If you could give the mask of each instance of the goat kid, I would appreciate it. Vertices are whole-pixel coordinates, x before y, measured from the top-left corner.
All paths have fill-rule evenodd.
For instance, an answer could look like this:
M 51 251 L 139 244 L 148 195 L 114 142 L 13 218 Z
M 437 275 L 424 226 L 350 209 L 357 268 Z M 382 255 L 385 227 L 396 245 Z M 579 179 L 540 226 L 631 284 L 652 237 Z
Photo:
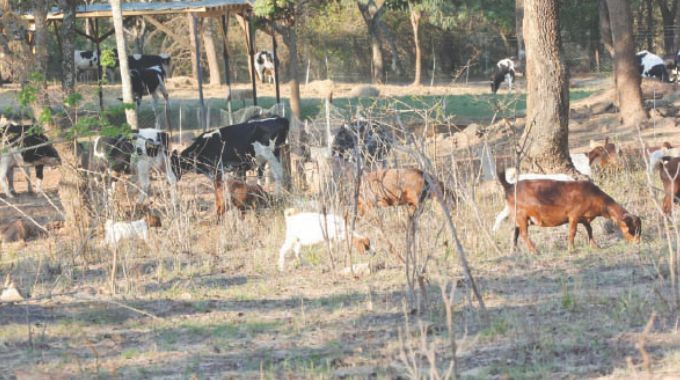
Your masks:
M 338 215 L 334 214 L 329 214 L 306 212 L 295 214 L 295 210 L 291 209 L 287 209 L 284 214 L 286 226 L 286 238 L 279 252 L 278 270 L 282 272 L 285 268 L 285 255 L 292 248 L 295 254 L 296 259 L 298 259 L 302 246 L 308 246 L 317 244 L 325 241 L 336 242 L 343 242 L 348 236 L 345 219 Z M 370 239 L 362 235 L 355 230 L 352 235 L 352 243 L 359 252 L 366 253 L 371 251 Z
M 142 240 L 146 243 L 148 243 L 148 227 L 161 227 L 160 217 L 152 215 L 147 215 L 147 216 L 139 220 L 128 222 L 115 222 L 112 220 L 107 220 L 105 224 L 105 235 L 104 244 L 112 248 L 118 245 L 120 241 L 127 240 Z
M 641 221 L 639 217 L 631 214 L 598 187 L 589 181 L 560 181 L 540 179 L 536 180 L 525 180 L 512 184 L 507 181 L 504 171 L 500 170 L 498 174 L 498 179 L 504 190 L 506 202 L 511 214 L 516 214 L 515 221 L 514 245 L 516 246 L 520 234 L 531 252 L 536 252 L 536 246 L 528 237 L 528 227 L 531 223 L 541 227 L 554 227 L 569 223 L 568 245 L 570 252 L 573 248 L 577 224 L 583 224 L 586 229 L 591 246 L 596 246 L 592 233 L 591 221 L 599 216 L 611 219 L 618 225 L 624 237 L 628 241 L 640 242 L 641 226 Z
M 247 182 L 235 179 L 228 179 L 226 182 L 232 206 L 239 210 L 241 219 L 244 217 L 246 210 L 251 209 L 255 209 L 259 206 L 267 204 L 269 200 L 269 196 L 265 190 L 258 184 L 248 184 Z M 225 202 L 222 195 L 223 189 L 219 183 L 216 189 L 218 215 L 222 215 L 226 210 Z

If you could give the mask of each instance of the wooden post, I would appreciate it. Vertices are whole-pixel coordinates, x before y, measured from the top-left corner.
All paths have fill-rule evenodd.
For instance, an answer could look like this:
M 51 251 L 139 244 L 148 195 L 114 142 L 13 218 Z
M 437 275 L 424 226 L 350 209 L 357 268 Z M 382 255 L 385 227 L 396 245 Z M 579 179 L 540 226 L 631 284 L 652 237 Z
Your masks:
M 232 125 L 233 123 L 232 107 L 231 84 L 229 61 L 228 46 L 228 23 L 230 14 L 227 11 L 226 15 L 222 15 L 221 19 L 222 23 L 223 37 L 223 61 L 224 65 L 225 79 L 227 87 L 227 104 L 229 120 L 229 124 Z
M 278 62 L 277 43 L 276 36 L 274 32 L 272 32 L 272 46 L 274 58 L 274 73 L 276 97 L 277 109 L 278 111 L 278 106 L 280 103 L 280 84 L 279 75 Z
M 247 28 L 246 37 L 248 45 L 248 51 L 250 62 L 251 71 L 253 74 L 251 77 L 252 87 L 253 105 L 257 107 L 257 100 L 256 79 L 254 62 L 254 58 L 253 25 L 252 20 L 249 16 L 247 23 Z
M 100 116 L 104 109 L 102 84 L 103 72 L 101 64 L 101 54 L 100 41 L 101 43 L 99 32 L 99 26 L 98 19 L 94 19 L 94 32 L 96 52 L 98 57 L 97 61 L 98 89 L 98 94 L 100 110 Z
M 284 175 L 283 184 L 287 191 L 291 191 L 292 187 L 292 177 L 290 149 L 290 144 L 281 145 L 280 150 L 280 156 L 282 167 L 283 165 Z
M 206 109 L 204 100 L 203 89 L 203 79 L 201 63 L 201 59 L 200 37 L 198 31 L 198 18 L 196 14 L 192 14 L 192 27 L 194 32 L 196 49 L 195 54 L 195 58 L 197 67 L 198 87 L 198 91 L 200 106 L 201 126 L 204 133 L 207 129 L 206 114 Z

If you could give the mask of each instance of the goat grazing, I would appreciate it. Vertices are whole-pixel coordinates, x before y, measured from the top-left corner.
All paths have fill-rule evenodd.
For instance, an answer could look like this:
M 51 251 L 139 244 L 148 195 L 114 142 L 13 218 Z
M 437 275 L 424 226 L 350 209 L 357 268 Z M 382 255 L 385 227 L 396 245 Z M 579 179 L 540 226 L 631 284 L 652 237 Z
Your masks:
M 267 203 L 269 199 L 269 196 L 261 186 L 257 184 L 249 184 L 244 181 L 233 179 L 226 180 L 228 192 L 230 193 L 231 204 L 241 212 L 241 217 L 242 219 L 247 209 L 254 209 L 263 204 Z M 224 199 L 220 202 L 218 199 L 218 208 L 225 208 Z M 223 214 L 225 210 L 218 210 L 218 213 Z M 217 193 L 221 193 L 221 189 L 217 189 Z
M 344 241 L 348 236 L 345 219 L 338 215 L 330 214 L 306 212 L 295 214 L 293 209 L 288 209 L 284 212 L 286 227 L 286 238 L 279 252 L 278 270 L 283 271 L 285 267 L 285 255 L 292 248 L 295 254 L 295 257 L 299 259 L 299 254 L 302 246 L 307 246 L 317 244 L 325 241 L 338 242 Z M 370 239 L 361 235 L 355 230 L 352 236 L 352 241 L 357 250 L 362 253 L 371 252 Z
M 407 205 L 412 215 L 425 199 L 433 197 L 433 192 L 425 178 L 424 172 L 418 169 L 411 169 L 401 168 L 399 169 L 390 169 L 380 170 L 364 173 L 362 177 L 358 203 L 358 211 L 360 215 L 364 215 L 367 209 L 374 207 L 383 207 Z M 437 183 L 443 195 L 446 190 L 441 182 L 439 182 L 431 175 L 432 180 L 437 182 Z M 450 196 L 453 194 L 448 191 L 445 192 Z
M 543 179 L 518 181 L 515 185 L 506 180 L 505 174 L 502 170 L 498 172 L 498 179 L 504 190 L 506 203 L 510 210 L 510 215 L 515 214 L 515 223 L 514 244 L 516 247 L 519 234 L 531 252 L 536 252 L 535 244 L 529 239 L 528 232 L 529 223 L 542 227 L 553 227 L 569 223 L 568 248 L 573 249 L 577 224 L 583 224 L 587 231 L 589 242 L 592 246 L 596 246 L 592 233 L 591 221 L 599 216 L 611 219 L 617 223 L 626 240 L 639 242 L 641 231 L 641 221 L 639 217 L 631 214 L 598 187 L 589 181 L 559 181 Z
M 519 181 L 528 180 L 547 179 L 557 181 L 574 181 L 573 177 L 566 174 L 545 174 L 523 173 L 519 175 Z M 494 225 L 492 229 L 494 233 L 498 231 L 502 222 L 510 215 L 510 207 L 506 204 L 503 210 L 497 214 Z M 508 168 L 506 171 L 506 180 L 512 184 L 517 182 L 517 176 L 515 168 Z

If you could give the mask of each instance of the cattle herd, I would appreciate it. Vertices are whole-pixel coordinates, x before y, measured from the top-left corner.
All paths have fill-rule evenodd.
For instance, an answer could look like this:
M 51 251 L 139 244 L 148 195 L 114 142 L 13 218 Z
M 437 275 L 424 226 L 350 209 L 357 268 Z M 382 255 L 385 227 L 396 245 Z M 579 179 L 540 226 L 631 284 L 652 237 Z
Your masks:
M 76 149 L 82 168 L 105 179 L 110 195 L 115 194 L 117 180 L 124 175 L 136 174 L 139 193 L 136 203 L 141 204 L 149 197 L 152 171 L 161 172 L 175 195 L 177 182 L 190 172 L 207 176 L 214 183 L 216 212 L 220 218 L 230 206 L 238 209 L 242 216 L 246 211 L 270 203 L 271 196 L 258 184 L 246 183 L 245 176 L 247 171 L 256 169 L 259 181 L 263 176 L 265 166 L 269 166 L 279 191 L 283 178 L 281 152 L 288 139 L 289 121 L 282 116 L 263 117 L 201 133 L 183 151 L 172 150 L 170 134 L 158 128 L 145 128 L 120 136 L 98 136 L 90 142 L 79 141 Z M 612 199 L 591 181 L 593 167 L 615 165 L 623 153 L 606 139 L 603 145 L 592 144 L 589 153 L 571 153 L 574 173 L 553 174 L 518 173 L 512 168 L 498 170 L 497 178 L 505 194 L 506 205 L 496 218 L 493 231 L 497 231 L 508 216 L 515 216 L 514 244 L 520 235 L 531 252 L 537 247 L 528 237 L 528 226 L 550 227 L 569 224 L 568 244 L 571 250 L 578 223 L 585 227 L 591 245 L 595 245 L 590 222 L 599 216 L 611 219 L 618 225 L 624 238 L 630 241 L 640 241 L 641 220 Z M 349 184 L 358 184 L 356 196 L 357 212 L 361 218 L 373 207 L 407 206 L 411 217 L 419 214 L 426 199 L 438 196 L 454 208 L 459 200 L 455 192 L 432 174 L 413 168 L 386 168 L 386 157 L 396 142 L 391 126 L 374 121 L 358 119 L 339 128 L 328 143 L 333 160 L 361 164 L 344 167 L 364 167 L 359 179 L 353 170 L 346 170 L 334 179 Z M 60 165 L 59 155 L 39 128 L 11 121 L 3 117 L 0 121 L 3 148 L 0 158 L 0 184 L 7 198 L 14 198 L 13 173 L 15 168 L 34 166 L 39 190 L 44 166 Z M 350 239 L 359 252 L 371 251 L 370 238 L 357 230 L 347 231 L 347 217 L 329 212 L 298 212 L 288 208 L 285 212 L 286 231 L 285 240 L 279 252 L 278 269 L 285 269 L 285 255 L 292 249 L 297 257 L 302 246 L 329 240 L 340 241 Z M 170 56 L 162 55 L 131 55 L 128 60 L 135 102 L 139 105 L 143 96 L 152 95 L 155 112 L 159 95 L 168 101 L 165 79 L 170 67 Z M 675 175 L 680 167 L 680 151 L 665 143 L 662 147 L 648 150 L 650 170 L 659 170 L 665 192 L 663 211 L 670 214 L 673 202 L 680 199 L 680 176 Z M 151 214 L 134 221 L 106 221 L 104 243 L 111 248 L 126 239 L 148 240 L 148 227 L 160 227 L 160 220 Z M 680 51 L 671 65 L 647 50 L 636 54 L 642 75 L 665 81 L 676 81 Z M 494 95 L 504 81 L 512 91 L 516 73 L 516 63 L 512 57 L 498 61 L 491 85 Z M 270 51 L 260 51 L 255 56 L 255 70 L 261 81 L 274 80 L 276 57 Z M 99 54 L 89 51 L 75 51 L 76 65 L 79 72 L 91 71 L 99 67 Z M 234 176 L 225 179 L 225 172 L 233 172 Z M 29 180 L 29 193 L 33 189 Z

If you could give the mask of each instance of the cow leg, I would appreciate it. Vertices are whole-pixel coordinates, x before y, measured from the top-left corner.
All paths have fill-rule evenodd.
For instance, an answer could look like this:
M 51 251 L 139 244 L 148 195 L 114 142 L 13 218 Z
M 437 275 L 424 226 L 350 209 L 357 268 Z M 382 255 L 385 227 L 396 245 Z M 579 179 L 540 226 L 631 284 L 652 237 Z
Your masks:
M 137 171 L 139 186 L 139 194 L 137 203 L 140 204 L 144 202 L 146 196 L 150 186 L 150 163 L 147 157 L 138 159 L 137 165 Z
M 36 180 L 35 185 L 37 193 L 38 192 L 42 192 L 42 184 L 44 176 L 44 165 L 36 165 L 35 168 Z M 30 185 L 30 180 L 29 183 Z
M 14 198 L 13 194 L 10 192 L 10 188 L 8 182 L 9 178 L 8 177 L 10 170 L 13 170 L 9 167 L 12 165 L 12 158 L 7 155 L 3 155 L 0 159 L 0 184 L 7 198 Z
M 158 107 L 158 96 L 157 91 L 153 91 L 155 92 L 151 93 L 152 99 L 152 109 L 154 114 L 155 120 L 155 125 L 154 123 L 155 128 L 160 129 L 160 125 L 159 122 L 157 109 Z

